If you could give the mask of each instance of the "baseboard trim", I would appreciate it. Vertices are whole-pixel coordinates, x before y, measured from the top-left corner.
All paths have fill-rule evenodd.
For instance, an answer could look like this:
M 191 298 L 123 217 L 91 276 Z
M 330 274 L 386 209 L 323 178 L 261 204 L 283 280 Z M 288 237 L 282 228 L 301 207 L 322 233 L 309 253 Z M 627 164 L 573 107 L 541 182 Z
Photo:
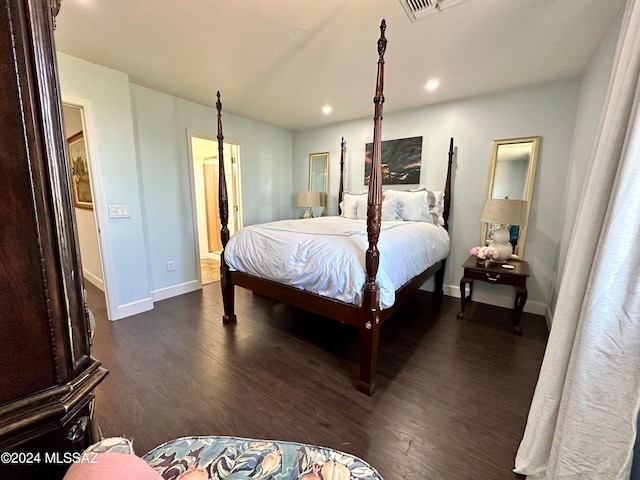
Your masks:
M 113 321 L 118 320 L 154 309 L 152 297 L 148 297 L 137 301 L 122 305 L 118 305 L 115 312 L 110 311 L 109 313 L 113 315 L 109 319 Z
M 93 285 L 95 286 L 103 292 L 105 291 L 104 283 L 103 279 L 83 268 L 83 277 Z
M 474 290 L 473 300 L 482 303 L 507 308 L 513 308 L 514 304 L 514 297 L 510 297 Z M 544 316 L 547 320 L 549 326 L 548 309 L 547 304 L 545 303 L 528 300 L 525 305 L 523 311 L 529 313 Z M 461 292 L 459 286 L 445 285 L 443 287 L 444 294 L 454 297 L 459 298 L 461 297 Z
M 552 323 L 553 319 L 553 311 L 552 313 L 551 308 L 548 304 L 546 309 L 545 316 L 545 317 L 548 329 L 550 330 L 551 328 Z
M 191 281 L 180 284 L 152 291 L 151 293 L 153 302 L 162 300 L 194 291 L 198 290 L 202 288 L 200 281 L 196 280 Z

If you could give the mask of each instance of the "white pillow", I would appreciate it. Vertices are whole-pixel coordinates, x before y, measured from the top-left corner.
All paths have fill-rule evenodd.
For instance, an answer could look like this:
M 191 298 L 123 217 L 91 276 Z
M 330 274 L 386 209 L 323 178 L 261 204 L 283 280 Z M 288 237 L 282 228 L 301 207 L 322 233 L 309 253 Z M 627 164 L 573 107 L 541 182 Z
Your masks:
M 399 215 L 400 202 L 396 199 L 389 200 L 383 200 L 381 206 L 381 221 L 390 221 L 403 220 Z M 357 202 L 357 219 L 362 220 L 367 220 L 368 200 L 368 196 L 363 195 L 364 198 L 359 198 Z
M 401 204 L 398 199 L 385 199 L 382 203 L 382 221 L 389 221 L 402 220 L 399 214 Z
M 343 192 L 343 200 L 340 205 L 342 213 L 341 216 L 348 219 L 357 219 L 357 215 L 358 203 L 364 201 L 365 207 L 366 208 L 367 197 L 367 193 L 356 194 L 348 192 Z
M 423 221 L 438 225 L 444 225 L 443 211 L 444 207 L 444 196 L 443 192 L 434 192 L 423 188 L 418 190 L 401 191 L 397 190 L 385 190 L 385 197 L 388 199 L 397 199 L 402 203 L 399 212 L 402 219 L 406 221 Z
M 356 218 L 359 219 L 367 219 L 368 199 L 368 194 L 362 194 L 357 200 L 357 211 Z

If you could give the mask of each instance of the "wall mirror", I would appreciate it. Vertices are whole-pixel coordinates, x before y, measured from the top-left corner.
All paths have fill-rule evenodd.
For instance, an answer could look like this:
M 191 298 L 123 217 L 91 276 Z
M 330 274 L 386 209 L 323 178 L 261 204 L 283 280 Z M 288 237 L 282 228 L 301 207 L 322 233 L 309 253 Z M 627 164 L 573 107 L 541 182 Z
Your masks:
M 505 198 L 528 201 L 525 216 L 525 224 L 518 226 L 510 226 L 511 237 L 510 242 L 513 246 L 513 256 L 522 259 L 524 255 L 525 242 L 536 169 L 540 140 L 539 136 L 494 140 L 491 153 L 487 195 L 487 199 L 501 199 Z M 481 245 L 492 241 L 492 234 L 499 226 L 495 224 L 482 223 Z
M 327 215 L 327 199 L 328 189 L 329 167 L 329 161 L 330 157 L 329 152 L 323 152 L 321 153 L 314 153 L 310 154 L 309 167 L 309 190 L 320 192 L 320 198 L 322 209 L 321 215 L 323 216 Z

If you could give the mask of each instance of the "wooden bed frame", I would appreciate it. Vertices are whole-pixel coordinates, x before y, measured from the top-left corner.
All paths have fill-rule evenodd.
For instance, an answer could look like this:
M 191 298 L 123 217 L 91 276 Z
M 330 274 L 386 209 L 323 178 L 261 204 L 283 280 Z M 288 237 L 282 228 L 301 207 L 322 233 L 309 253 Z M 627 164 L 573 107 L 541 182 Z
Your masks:
M 221 255 L 221 284 L 224 310 L 223 323 L 237 323 L 234 311 L 234 285 L 242 286 L 256 293 L 353 326 L 359 329 L 359 341 L 360 373 L 356 389 L 371 396 L 375 388 L 375 372 L 381 325 L 435 273 L 436 294 L 442 295 L 445 259 L 430 267 L 396 291 L 396 300 L 392 307 L 382 310 L 379 306 L 379 289 L 376 279 L 379 262 L 379 252 L 377 246 L 381 225 L 382 182 L 381 165 L 381 124 L 383 108 L 384 55 L 387 41 L 385 37 L 386 24 L 383 19 L 380 28 L 380 37 L 377 43 L 379 56 L 376 85 L 372 167 L 368 191 L 367 231 L 369 246 L 366 252 L 366 279 L 361 306 L 346 303 L 296 288 L 229 269 L 224 260 L 224 250 L 229 239 L 228 222 L 228 200 L 224 166 L 220 92 L 217 92 L 219 172 L 219 200 L 223 251 Z M 451 173 L 453 153 L 453 138 L 451 138 L 445 191 L 444 220 L 447 228 L 451 196 Z M 342 139 L 341 149 L 339 202 L 343 195 L 344 149 L 344 139 Z

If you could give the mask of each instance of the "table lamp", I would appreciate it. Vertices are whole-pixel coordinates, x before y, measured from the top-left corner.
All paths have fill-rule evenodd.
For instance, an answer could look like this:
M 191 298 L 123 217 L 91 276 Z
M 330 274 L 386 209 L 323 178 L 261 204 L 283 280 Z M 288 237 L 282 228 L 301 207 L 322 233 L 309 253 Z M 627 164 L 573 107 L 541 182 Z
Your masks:
M 499 224 L 499 228 L 494 232 L 492 238 L 493 242 L 491 245 L 499 252 L 499 258 L 492 260 L 497 263 L 503 263 L 508 260 L 513 252 L 513 245 L 509 243 L 510 235 L 507 225 L 524 225 L 527 211 L 527 201 L 523 200 L 503 199 L 488 199 L 486 203 L 482 214 L 481 221 L 493 224 Z
M 297 206 L 306 208 L 301 217 L 304 219 L 313 218 L 313 214 L 312 207 L 316 207 L 321 206 L 320 199 L 320 192 L 316 191 L 299 191 L 297 198 Z

